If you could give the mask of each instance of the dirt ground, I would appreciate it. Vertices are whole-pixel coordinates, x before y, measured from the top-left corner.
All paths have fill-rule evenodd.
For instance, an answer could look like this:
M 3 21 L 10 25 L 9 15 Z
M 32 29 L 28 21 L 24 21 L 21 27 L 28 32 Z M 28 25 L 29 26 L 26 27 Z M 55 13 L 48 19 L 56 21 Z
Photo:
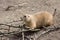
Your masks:
M 60 0 L 0 0 L 0 24 L 3 23 L 3 24 L 7 24 L 16 26 L 17 24 L 17 26 L 20 25 L 20 22 L 10 23 L 8 22 L 17 21 L 15 20 L 20 20 L 20 18 L 22 15 L 23 14 L 28 13 L 26 14 L 31 14 L 42 11 L 47 11 L 53 14 L 54 12 L 55 7 L 57 9 L 55 17 L 56 24 L 55 22 L 56 27 L 59 27 L 60 25 L 59 26 L 60 22 Z M 45 35 L 38 38 L 38 40 L 60 40 L 60 30 L 51 32 L 50 33 Z M 11 33 L 13 31 L 18 31 L 19 29 L 18 27 L 18 29 L 11 27 L 10 29 Z M 0 25 L 0 29 L 2 28 L 7 29 L 8 29 L 8 26 Z M 7 33 L 9 31 L 5 30 L 0 30 L 0 31 L 4 33 Z M 11 40 L 15 39 L 13 40 L 19 40 L 19 38 L 10 38 L 10 39 Z M 10 40 L 8 39 L 5 39 L 9 37 L 3 37 L 2 40 Z M 11 6 L 13 7 L 10 7 L 8 10 L 8 6 Z M 1 36 L 0 39 L 1 40 Z

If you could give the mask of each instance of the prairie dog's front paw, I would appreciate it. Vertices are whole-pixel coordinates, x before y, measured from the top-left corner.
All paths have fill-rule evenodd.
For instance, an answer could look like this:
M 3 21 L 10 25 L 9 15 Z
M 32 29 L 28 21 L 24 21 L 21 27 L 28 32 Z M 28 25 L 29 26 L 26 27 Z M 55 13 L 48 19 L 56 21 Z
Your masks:
M 29 30 L 34 30 L 34 28 L 30 28 Z
M 29 29 L 31 27 L 27 27 L 27 26 L 25 27 Z

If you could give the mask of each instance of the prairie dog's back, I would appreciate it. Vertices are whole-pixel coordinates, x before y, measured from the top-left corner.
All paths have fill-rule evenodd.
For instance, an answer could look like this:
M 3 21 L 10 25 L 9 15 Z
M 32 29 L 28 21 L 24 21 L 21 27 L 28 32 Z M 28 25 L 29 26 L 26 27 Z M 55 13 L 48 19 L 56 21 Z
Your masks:
M 40 26 L 45 25 L 49 25 L 53 24 L 53 14 L 52 14 L 48 12 L 44 11 L 45 12 L 39 12 L 33 15 L 36 19 L 37 24 L 35 24 L 39 26 L 40 24 Z
M 46 11 L 42 12 L 44 11 L 36 13 L 33 15 L 35 18 L 42 20 L 40 19 L 44 18 L 45 19 L 46 18 L 53 17 L 53 14 L 50 13 Z

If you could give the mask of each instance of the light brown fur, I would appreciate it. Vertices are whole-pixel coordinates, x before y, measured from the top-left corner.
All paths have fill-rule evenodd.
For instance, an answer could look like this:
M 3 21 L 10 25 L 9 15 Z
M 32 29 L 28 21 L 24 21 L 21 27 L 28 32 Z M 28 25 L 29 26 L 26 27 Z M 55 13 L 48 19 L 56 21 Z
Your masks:
M 28 14 L 23 15 L 26 17 L 24 18 L 23 18 L 26 26 L 32 29 L 34 29 L 38 27 L 47 26 L 53 25 L 53 21 L 54 17 L 53 19 L 53 14 L 50 13 L 45 11 L 46 12 L 39 12 L 32 15 Z

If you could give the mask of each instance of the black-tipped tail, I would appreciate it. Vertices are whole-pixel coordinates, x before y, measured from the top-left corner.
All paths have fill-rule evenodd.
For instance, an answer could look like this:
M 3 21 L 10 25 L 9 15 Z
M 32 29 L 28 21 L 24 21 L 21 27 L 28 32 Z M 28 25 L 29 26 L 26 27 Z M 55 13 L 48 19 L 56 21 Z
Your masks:
M 55 16 L 56 13 L 56 9 L 54 9 L 53 17 L 54 16 Z

